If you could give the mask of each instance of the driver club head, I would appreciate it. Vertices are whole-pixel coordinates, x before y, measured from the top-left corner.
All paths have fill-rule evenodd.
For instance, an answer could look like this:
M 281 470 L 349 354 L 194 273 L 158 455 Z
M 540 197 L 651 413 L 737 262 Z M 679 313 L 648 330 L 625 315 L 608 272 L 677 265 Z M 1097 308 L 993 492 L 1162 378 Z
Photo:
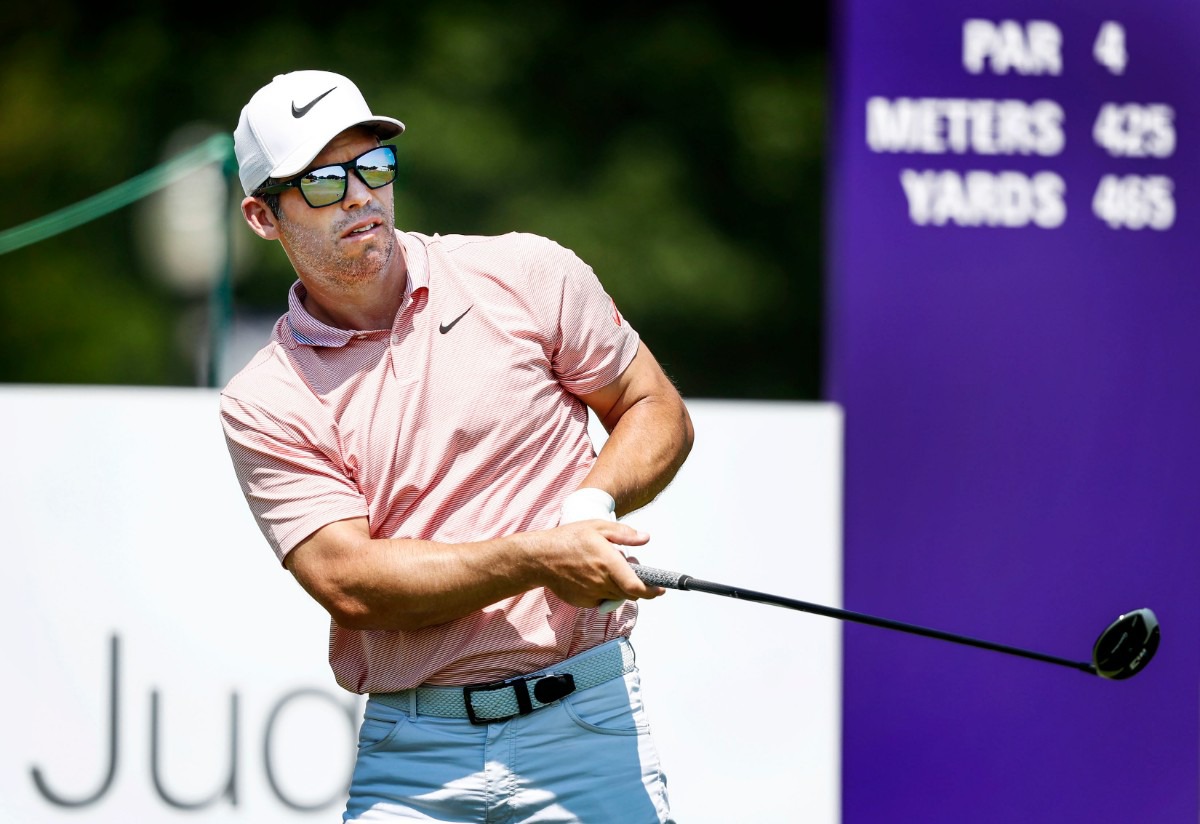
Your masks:
M 1117 680 L 1126 679 L 1142 671 L 1156 652 L 1160 639 L 1159 623 L 1153 611 L 1147 607 L 1122 614 L 1100 634 L 1094 645 L 1092 661 L 1097 674 L 1106 679 Z

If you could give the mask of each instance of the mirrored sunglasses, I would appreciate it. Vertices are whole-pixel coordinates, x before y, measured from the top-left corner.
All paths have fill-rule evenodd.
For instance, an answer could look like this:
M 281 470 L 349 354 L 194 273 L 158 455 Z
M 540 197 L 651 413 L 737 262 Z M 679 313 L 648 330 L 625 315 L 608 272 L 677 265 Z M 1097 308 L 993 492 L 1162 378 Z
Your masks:
M 344 163 L 327 165 L 307 171 L 303 175 L 283 182 L 261 187 L 256 191 L 254 195 L 281 193 L 291 187 L 297 187 L 310 207 L 318 208 L 335 204 L 345 199 L 348 176 L 351 168 L 368 188 L 377 189 L 392 183 L 397 175 L 395 146 L 385 145 L 370 150 Z

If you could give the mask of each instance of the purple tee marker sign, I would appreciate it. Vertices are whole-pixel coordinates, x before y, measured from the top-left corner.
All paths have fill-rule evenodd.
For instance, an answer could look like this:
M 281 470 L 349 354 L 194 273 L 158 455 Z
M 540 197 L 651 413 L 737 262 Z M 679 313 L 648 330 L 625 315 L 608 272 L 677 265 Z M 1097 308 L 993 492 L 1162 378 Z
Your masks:
M 827 397 L 845 408 L 845 608 L 1087 662 L 1097 635 L 1121 613 L 1149 606 L 1162 622 L 1163 644 L 1145 673 L 1113 682 L 1045 664 L 852 624 L 844 627 L 843 816 L 844 823 L 1197 822 L 1200 816 L 1200 235 L 1200 4 L 1193 0 L 1048 2 L 846 0 L 835 5 L 836 59 L 829 212 Z

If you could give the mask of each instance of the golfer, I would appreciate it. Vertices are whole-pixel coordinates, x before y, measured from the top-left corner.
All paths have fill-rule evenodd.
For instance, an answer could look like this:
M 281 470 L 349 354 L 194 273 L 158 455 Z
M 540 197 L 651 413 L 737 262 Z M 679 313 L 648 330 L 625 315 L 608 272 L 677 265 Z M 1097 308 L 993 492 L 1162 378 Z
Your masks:
M 245 104 L 234 134 L 246 223 L 257 236 L 280 243 L 298 276 L 269 341 L 221 392 L 220 411 L 229 451 L 246 501 L 280 563 L 330 615 L 329 663 L 344 689 L 368 696 L 344 821 L 671 822 L 665 779 L 648 729 L 631 636 L 640 600 L 663 594 L 634 575 L 625 552 L 646 544 L 650 536 L 615 519 L 652 501 L 672 480 L 692 447 L 692 425 L 679 393 L 585 262 L 553 240 L 519 231 L 493 237 L 398 232 L 393 223 L 397 149 L 384 143 L 406 128 L 396 118 L 374 115 L 351 80 L 327 71 L 303 70 L 277 76 Z M 589 408 L 609 433 L 597 455 L 587 433 Z

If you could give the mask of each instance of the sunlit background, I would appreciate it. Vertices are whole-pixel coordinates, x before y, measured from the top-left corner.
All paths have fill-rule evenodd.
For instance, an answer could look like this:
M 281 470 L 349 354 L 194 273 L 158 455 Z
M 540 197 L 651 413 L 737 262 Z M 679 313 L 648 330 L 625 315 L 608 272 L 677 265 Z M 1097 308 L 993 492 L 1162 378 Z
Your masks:
M 214 133 L 233 131 L 242 104 L 275 74 L 305 67 L 337 71 L 356 80 L 373 109 L 403 119 L 395 209 L 398 227 L 428 233 L 499 233 L 520 229 L 549 235 L 588 260 L 687 396 L 802 399 L 820 394 L 821 216 L 828 35 L 824 3 L 779 10 L 709 3 L 606 4 L 418 2 L 344 7 L 305 3 L 223 14 L 189 4 L 9 4 L 0 15 L 0 147 L 9 180 L 0 208 L 0 230 L 17 227 L 72 206 L 148 171 Z M 155 194 L 0 257 L 0 382 L 145 385 L 220 384 L 266 336 L 265 325 L 281 314 L 293 275 L 279 246 L 259 240 L 243 225 L 217 166 L 210 166 Z M 231 292 L 213 297 L 224 260 L 223 219 L 232 235 Z

